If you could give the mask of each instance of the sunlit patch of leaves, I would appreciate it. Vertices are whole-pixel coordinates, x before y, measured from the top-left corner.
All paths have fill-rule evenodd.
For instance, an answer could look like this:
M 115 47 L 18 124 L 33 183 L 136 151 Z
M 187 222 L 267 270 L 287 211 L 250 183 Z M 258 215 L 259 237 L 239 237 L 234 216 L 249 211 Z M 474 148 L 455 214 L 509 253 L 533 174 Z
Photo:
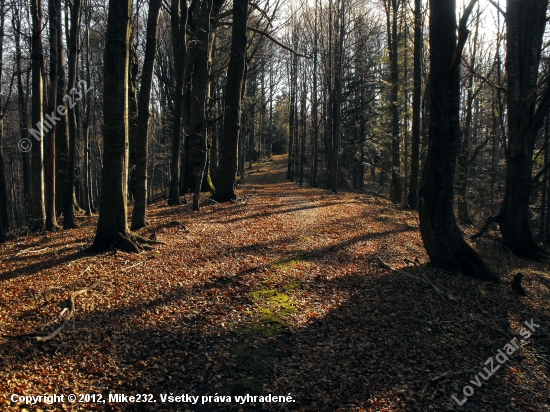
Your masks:
M 319 189 L 301 188 L 285 179 L 287 159 L 279 157 L 262 164 L 260 172 L 248 177 L 238 193 L 247 202 L 223 204 L 208 203 L 204 194 L 201 211 L 191 214 L 190 205 L 171 207 L 162 202 L 151 205 L 149 212 L 150 225 L 139 233 L 166 243 L 138 255 L 113 251 L 99 256 L 85 253 L 93 240 L 97 216 L 82 221 L 79 229 L 23 237 L 0 245 L 0 410 L 33 409 L 28 405 L 10 403 L 9 394 L 78 393 L 149 393 L 232 394 L 291 393 L 297 402 L 291 408 L 267 404 L 266 409 L 310 411 L 392 411 L 459 410 L 449 397 L 460 392 L 469 379 L 443 379 L 425 394 L 421 392 L 427 381 L 442 374 L 466 369 L 483 370 L 485 360 L 503 345 L 504 337 L 474 319 L 513 335 L 531 317 L 539 319 L 542 328 L 465 405 L 470 410 L 501 411 L 546 411 L 550 392 L 548 369 L 550 276 L 547 262 L 529 262 L 509 254 L 490 238 L 482 238 L 474 245 L 504 281 L 499 285 L 487 284 L 428 265 L 414 213 L 392 205 L 388 200 L 367 194 L 334 194 Z M 72 292 L 89 286 L 101 278 L 99 286 L 77 298 L 75 315 L 67 329 L 53 341 L 43 344 L 15 336 L 36 333 L 42 325 L 55 320 L 62 311 L 58 304 Z M 452 292 L 464 312 L 456 311 L 437 297 L 429 286 L 379 267 L 376 254 L 394 267 L 415 273 L 403 259 L 417 260 L 424 275 Z M 525 273 L 524 284 L 528 297 L 514 296 L 508 283 L 519 270 Z M 56 405 L 67 410 L 93 410 L 98 404 Z M 169 405 L 139 405 L 144 410 L 170 410 Z M 200 410 L 233 410 L 231 406 L 209 405 Z M 124 405 L 124 410 L 137 410 L 138 406 Z M 183 409 L 195 410 L 192 405 L 178 405 Z M 48 405 L 35 406 L 48 411 Z

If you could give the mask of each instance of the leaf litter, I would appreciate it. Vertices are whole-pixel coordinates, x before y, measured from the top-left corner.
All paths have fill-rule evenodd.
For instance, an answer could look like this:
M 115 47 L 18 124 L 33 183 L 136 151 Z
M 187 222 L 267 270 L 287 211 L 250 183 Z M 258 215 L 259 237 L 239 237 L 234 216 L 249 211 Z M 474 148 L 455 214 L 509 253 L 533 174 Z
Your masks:
M 438 410 L 513 411 L 550 411 L 549 332 L 550 275 L 547 262 L 531 262 L 513 256 L 489 235 L 473 244 L 502 279 L 501 285 L 488 284 L 431 266 L 424 251 L 415 214 L 374 195 L 351 193 L 333 194 L 322 189 L 302 188 L 284 179 L 286 158 L 275 156 L 275 161 L 257 164 L 237 193 L 247 201 L 220 205 L 206 200 L 200 211 L 192 214 L 188 205 L 171 207 L 159 202 L 149 208 L 150 225 L 138 233 L 166 243 L 139 254 L 112 252 L 93 256 L 85 252 L 93 240 L 96 217 L 79 216 L 78 230 L 32 235 L 0 245 L 0 403 L 2 410 L 154 410 L 421 411 Z M 295 402 L 267 404 L 108 404 L 81 403 L 31 406 L 10 401 L 10 395 L 57 394 L 151 393 L 159 400 L 159 394 L 228 395 L 291 394 Z M 450 397 L 463 398 L 462 389 L 474 376 L 467 371 L 482 371 L 487 361 L 532 318 L 542 325 L 501 368 L 460 407 Z M 33 335 L 51 333 L 57 326 L 62 307 L 72 293 L 94 285 L 98 285 L 75 298 L 74 313 L 67 327 L 50 342 L 38 343 Z M 379 259 L 414 276 L 419 273 L 454 295 L 456 307 L 447 304 L 426 284 L 381 267 Z M 518 271 L 523 272 L 527 297 L 517 297 L 508 283 Z

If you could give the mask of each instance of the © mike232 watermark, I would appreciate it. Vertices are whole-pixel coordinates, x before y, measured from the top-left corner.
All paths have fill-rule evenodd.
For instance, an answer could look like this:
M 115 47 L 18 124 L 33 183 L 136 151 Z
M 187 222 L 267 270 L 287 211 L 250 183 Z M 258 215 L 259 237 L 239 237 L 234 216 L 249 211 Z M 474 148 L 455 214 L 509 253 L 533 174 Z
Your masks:
M 62 116 L 66 116 L 66 108 L 65 104 L 57 106 L 57 108 L 50 114 L 46 114 L 41 122 L 37 122 L 36 127 L 38 129 L 32 128 L 30 129 L 29 134 L 35 138 L 39 142 L 42 136 L 52 129 L 62 119 L 56 115 Z M 63 97 L 62 101 L 67 103 L 68 106 L 71 110 L 83 97 L 82 91 L 84 92 L 84 96 L 93 89 L 93 86 L 87 88 L 87 84 L 83 79 L 78 82 L 79 89 L 75 88 L 71 89 L 68 94 Z M 28 138 L 22 138 L 18 143 L 18 148 L 23 152 L 29 152 L 32 147 L 32 141 Z

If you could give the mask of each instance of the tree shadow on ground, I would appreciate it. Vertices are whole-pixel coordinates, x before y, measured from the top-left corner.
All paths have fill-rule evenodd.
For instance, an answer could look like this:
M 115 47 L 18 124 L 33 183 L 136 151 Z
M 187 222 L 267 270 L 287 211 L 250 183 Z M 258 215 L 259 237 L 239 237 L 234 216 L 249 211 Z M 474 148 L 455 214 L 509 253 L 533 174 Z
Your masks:
M 299 307 L 290 316 L 303 316 L 307 320 L 291 330 L 284 316 L 267 318 L 261 308 L 267 305 L 255 299 L 253 292 L 268 286 L 252 280 L 267 267 L 251 268 L 231 276 L 218 277 L 191 287 L 169 286 L 152 299 L 145 295 L 139 300 L 113 310 L 106 307 L 85 308 L 86 295 L 76 304 L 82 306 L 68 330 L 51 342 L 40 344 L 29 339 L 7 340 L 0 344 L 1 366 L 20 365 L 12 374 L 27 374 L 29 381 L 24 393 L 29 393 L 45 373 L 58 373 L 53 377 L 52 393 L 100 393 L 108 399 L 108 393 L 134 394 L 153 393 L 158 404 L 138 404 L 72 405 L 75 411 L 93 407 L 106 410 L 204 410 L 208 411 L 253 410 L 277 410 L 334 411 L 341 407 L 351 410 L 363 408 L 416 411 L 431 409 L 442 410 L 447 406 L 456 408 L 450 395 L 463 399 L 462 389 L 473 375 L 438 380 L 425 394 L 421 392 L 429 381 L 443 374 L 467 370 L 482 371 L 487 358 L 496 354 L 507 342 L 500 334 L 471 320 L 472 315 L 513 336 L 518 333 L 507 320 L 527 313 L 549 326 L 550 317 L 530 305 L 529 300 L 518 300 L 508 295 L 507 288 L 456 276 L 446 276 L 426 265 L 420 270 L 453 292 L 464 312 L 458 311 L 437 297 L 430 287 L 402 275 L 386 272 L 369 259 L 366 270 L 332 278 L 330 273 L 301 279 L 293 288 L 275 287 L 276 294 L 286 293 L 291 303 L 298 302 L 303 295 L 323 291 L 348 297 L 335 309 L 322 313 Z M 509 385 L 510 368 L 520 368 L 525 357 L 518 352 L 490 380 L 483 384 L 460 410 L 483 410 L 489 407 L 504 411 L 510 409 L 518 395 L 529 398 L 524 387 Z M 161 393 L 205 395 L 292 395 L 295 402 L 288 404 L 224 404 L 210 403 L 202 405 L 159 403 Z M 536 354 L 549 342 L 545 325 L 540 339 L 531 339 L 529 351 Z M 533 398 L 530 408 L 544 411 L 544 401 Z M 180 314 L 178 309 L 190 304 L 199 309 Z M 537 389 L 547 396 L 548 390 L 541 381 Z M 228 313 L 222 301 L 229 301 L 233 313 Z M 72 365 L 70 370 L 59 370 L 55 365 Z M 496 299 L 503 300 L 506 304 L 494 305 Z

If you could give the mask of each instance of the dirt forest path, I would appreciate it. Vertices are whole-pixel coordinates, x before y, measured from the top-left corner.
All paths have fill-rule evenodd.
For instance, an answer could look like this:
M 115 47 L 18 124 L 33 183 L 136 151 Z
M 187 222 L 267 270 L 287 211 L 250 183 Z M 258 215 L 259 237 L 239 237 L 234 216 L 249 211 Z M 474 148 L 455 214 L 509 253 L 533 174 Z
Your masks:
M 1 410 L 39 410 L 11 398 L 15 395 L 64 394 L 98 394 L 107 402 L 58 403 L 53 406 L 38 404 L 42 410 L 293 411 L 399 411 L 456 410 L 453 394 L 463 399 L 462 389 L 472 376 L 464 374 L 452 379 L 436 379 L 443 374 L 483 368 L 483 362 L 505 344 L 499 329 L 511 334 L 528 318 L 537 317 L 543 325 L 550 325 L 547 291 L 541 289 L 523 301 L 509 293 L 507 284 L 490 285 L 427 266 L 415 214 L 374 195 L 350 193 L 334 194 L 325 190 L 299 186 L 285 179 L 287 158 L 277 155 L 272 162 L 255 163 L 238 190 L 238 202 L 216 205 L 205 193 L 201 210 L 193 214 L 188 204 L 170 208 L 163 200 L 150 206 L 150 225 L 139 233 L 166 243 L 139 254 L 115 252 L 93 256 L 85 252 L 93 240 L 97 218 L 79 217 L 79 229 L 23 237 L 0 245 L 0 406 Z M 468 401 L 463 410 L 512 411 L 548 411 L 547 370 L 528 357 L 512 360 Z M 451 308 L 428 287 L 408 277 L 381 268 L 377 257 L 412 274 L 417 273 L 404 261 L 417 259 L 423 273 L 452 292 L 466 313 Z M 39 334 L 45 334 L 55 329 L 61 302 L 74 292 L 99 282 L 98 286 L 76 298 L 76 314 L 62 333 L 48 343 L 37 343 L 32 336 L 45 324 L 53 322 Z M 518 266 L 528 273 L 548 271 L 546 267 L 514 260 L 503 250 L 488 257 L 491 263 L 500 262 L 500 273 L 506 281 Z M 238 403 L 234 396 L 292 395 L 292 402 L 261 402 L 257 398 Z M 120 403 L 112 394 L 151 394 L 156 402 Z M 200 396 L 196 404 L 188 400 L 169 403 L 169 394 Z M 548 330 L 545 338 L 534 340 L 527 352 L 548 344 Z M 493 244 L 482 239 L 478 245 L 483 252 Z M 539 378 L 535 379 L 521 370 L 525 367 Z

